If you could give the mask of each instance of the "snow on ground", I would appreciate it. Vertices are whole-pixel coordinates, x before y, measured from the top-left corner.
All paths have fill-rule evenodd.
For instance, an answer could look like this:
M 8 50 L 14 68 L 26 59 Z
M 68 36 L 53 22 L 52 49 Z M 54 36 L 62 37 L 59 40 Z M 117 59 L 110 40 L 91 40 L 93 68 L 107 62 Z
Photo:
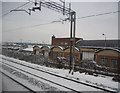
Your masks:
M 2 76 L 2 83 L 1 81 L 2 87 L 2 91 L 0 92 L 5 91 L 30 91 L 28 90 L 22 86 L 15 82 L 11 79 L 4 75 L 5 74 L 0 73 L 0 76 Z M 8 82 L 9 82 L 9 83 L 8 84 Z
M 3 67 L 2 72 L 3 72 L 12 78 L 16 80 L 22 84 L 28 87 L 34 91 L 38 91 L 38 92 L 39 93 L 39 91 L 68 91 L 70 91 L 64 88 L 61 88 L 61 87 L 46 81 L 42 79 L 38 78 L 34 76 L 18 70 L 14 68 L 13 70 L 12 68 L 8 66 L 2 65 L 2 69 Z M 11 86 L 10 88 L 12 89 Z
M 41 69 L 49 72 L 54 73 L 58 75 L 64 76 L 68 78 L 76 80 L 82 82 L 88 83 L 93 85 L 96 86 L 104 88 L 111 90 L 117 90 L 118 88 L 118 84 L 120 84 L 120 83 L 112 81 L 112 77 L 106 76 L 103 77 L 101 76 L 96 77 L 91 75 L 87 75 L 84 73 L 74 72 L 74 75 L 68 74 L 69 70 L 63 69 L 59 69 L 53 68 L 42 66 L 35 64 L 30 63 L 23 61 L 21 61 L 16 59 L 3 56 L 0 55 L 0 57 L 3 57 L 4 59 L 4 57 L 8 59 L 10 59 L 23 64 L 26 65 L 39 69 Z
M 19 72 L 15 72 L 19 75 L 22 75 L 20 74 L 23 73 L 25 73 L 25 75 L 29 73 L 31 73 L 32 75 L 32 76 L 29 74 L 30 77 L 33 77 L 35 74 L 35 77 L 33 78 L 40 77 L 46 79 L 45 81 L 48 80 L 56 83 L 59 84 L 61 85 L 59 86 L 64 86 L 70 88 L 71 90 L 71 88 L 78 91 L 87 91 L 85 90 L 90 91 L 101 91 L 101 90 L 88 86 L 74 82 L 63 78 L 57 77 L 53 75 L 47 74 L 49 73 L 45 73 L 41 71 L 40 71 L 30 68 L 29 68 L 25 66 L 20 65 L 6 60 L 1 61 L 4 62 L 2 63 L 6 65 L 6 63 L 8 68 L 8 64 L 14 66 L 18 68 L 14 68 L 15 70 L 21 72 L 22 73 L 19 74 L 17 73 Z M 6 68 L 4 65 L 1 67 Z M 10 70 L 8 69 L 8 71 L 12 71 Z M 54 85 L 56 88 L 56 84 Z M 21 71 L 23 70 L 26 72 Z M 14 72 L 13 70 L 13 72 L 12 75 Z M 49 85 L 51 85 L 50 83 Z M 58 89 L 60 89 L 59 87 Z M 71 91 L 70 89 L 69 91 Z M 10 67 L 11 69 L 11 66 Z

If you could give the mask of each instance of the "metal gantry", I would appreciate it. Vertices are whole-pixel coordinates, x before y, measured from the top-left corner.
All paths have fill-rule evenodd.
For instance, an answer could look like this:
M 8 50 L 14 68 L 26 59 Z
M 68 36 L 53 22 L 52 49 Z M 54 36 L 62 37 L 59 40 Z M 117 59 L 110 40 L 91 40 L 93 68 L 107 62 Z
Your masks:
M 64 20 L 65 21 L 69 20 L 70 22 L 70 61 L 69 67 L 70 71 L 69 72 L 70 74 L 73 69 L 72 75 L 74 71 L 75 56 L 75 37 L 76 23 L 76 12 L 71 9 L 71 5 L 69 2 L 69 8 L 65 6 L 65 0 L 64 1 L 60 0 L 61 3 L 62 1 L 63 5 L 60 4 L 56 2 L 54 2 L 50 0 L 43 0 L 39 1 L 35 0 L 36 1 L 30 1 L 30 0 L 28 1 L 34 3 L 34 5 L 31 9 L 27 9 L 30 11 L 22 10 L 24 9 L 20 10 L 11 10 L 11 12 L 14 11 L 23 11 L 29 14 L 30 16 L 31 14 L 31 12 L 34 11 L 35 12 L 37 10 L 41 11 L 41 7 L 44 7 L 55 11 L 64 14 L 62 15 L 67 15 L 65 16 L 69 17 Z
M 67 16 L 68 17 L 67 20 L 69 20 L 71 25 L 70 26 L 70 60 L 69 69 L 70 69 L 69 73 L 71 73 L 72 70 L 72 75 L 74 71 L 75 57 L 75 37 L 76 23 L 76 12 L 71 9 L 71 4 L 69 4 L 69 8 L 65 7 L 65 1 L 62 1 L 63 5 L 59 4 L 60 3 L 55 2 L 48 0 L 50 1 L 41 0 L 43 1 L 36 2 L 38 1 L 33 2 L 35 6 L 31 9 L 29 9 L 31 13 L 31 11 L 40 10 L 41 12 L 41 7 L 45 7 L 60 13 L 62 13 L 62 14 Z

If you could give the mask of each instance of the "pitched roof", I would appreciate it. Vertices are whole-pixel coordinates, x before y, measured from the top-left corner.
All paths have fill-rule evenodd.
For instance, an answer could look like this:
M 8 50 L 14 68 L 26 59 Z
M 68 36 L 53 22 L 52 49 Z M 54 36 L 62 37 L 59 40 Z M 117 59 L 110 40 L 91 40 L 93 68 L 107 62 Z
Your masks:
M 105 47 L 105 40 L 83 40 L 76 43 L 77 48 L 78 47 L 84 47 L 82 46 L 87 47 L 89 47 L 87 46 L 92 47 Z M 110 47 L 119 48 L 120 46 L 120 40 L 106 40 L 106 47 Z
M 120 50 L 115 48 L 103 48 L 101 49 L 96 51 L 96 53 L 104 50 L 112 50 L 120 53 Z

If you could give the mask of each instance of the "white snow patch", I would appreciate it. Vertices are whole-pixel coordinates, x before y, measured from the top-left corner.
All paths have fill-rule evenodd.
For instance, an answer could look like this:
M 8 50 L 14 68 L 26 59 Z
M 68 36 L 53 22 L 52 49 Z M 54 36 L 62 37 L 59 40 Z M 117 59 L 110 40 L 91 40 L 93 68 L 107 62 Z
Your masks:
M 63 69 L 59 69 L 53 68 L 42 66 L 36 64 L 30 63 L 16 59 L 7 57 L 5 56 L 0 55 L 0 57 L 6 58 L 7 59 L 12 60 L 16 62 L 18 62 L 25 65 L 30 66 L 35 68 L 45 70 L 43 71 L 48 71 L 48 72 L 63 76 L 68 78 L 76 80 L 82 82 L 88 83 L 92 85 L 104 88 L 110 90 L 114 90 L 115 91 L 119 90 L 118 87 L 118 86 L 120 83 L 112 81 L 112 79 L 113 77 L 106 76 L 102 77 L 100 76 L 96 77 L 91 75 L 87 75 L 84 73 L 74 72 L 74 75 L 68 74 L 69 70 Z

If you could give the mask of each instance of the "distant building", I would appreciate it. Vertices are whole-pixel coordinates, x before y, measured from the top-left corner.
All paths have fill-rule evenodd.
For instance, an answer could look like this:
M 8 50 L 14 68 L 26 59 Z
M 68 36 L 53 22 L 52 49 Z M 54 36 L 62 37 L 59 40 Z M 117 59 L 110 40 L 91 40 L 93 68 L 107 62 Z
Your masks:
M 103 40 L 84 40 L 81 38 L 76 38 L 75 41 L 75 45 L 78 50 L 79 51 L 75 51 L 75 55 L 77 60 L 76 61 L 78 60 L 79 62 L 76 63 L 82 62 L 80 61 L 85 60 L 94 60 L 98 63 L 97 64 L 104 66 L 102 65 L 112 68 L 117 68 L 116 64 L 120 64 L 120 51 L 119 53 L 120 49 L 120 40 L 105 40 L 107 41 Z M 58 49 L 59 51 L 56 50 L 55 52 L 53 51 L 52 50 L 53 56 L 55 59 L 57 56 L 61 56 L 62 54 L 62 57 L 69 58 L 70 54 L 70 51 L 68 51 L 68 47 L 70 46 L 70 38 L 56 38 L 53 34 L 52 38 L 52 42 L 51 45 L 56 46 L 61 46 L 65 48 L 63 50 Z M 53 54 L 56 53 L 57 53 L 57 55 Z M 102 59 L 105 58 L 107 59 Z
M 51 50 L 50 54 L 50 58 L 54 59 L 54 60 L 58 57 L 64 57 L 68 60 L 70 60 L 70 52 L 71 38 L 56 38 L 54 35 L 52 36 L 51 45 L 54 46 Z M 80 55 L 79 50 L 76 46 L 75 49 L 75 61 L 76 63 L 80 62 Z M 76 43 L 83 40 L 83 38 L 75 38 L 75 43 Z M 72 49 L 73 51 L 73 48 Z
M 71 40 L 70 38 L 56 38 L 53 34 L 52 39 L 51 45 L 56 46 L 65 46 L 63 47 L 67 46 L 70 46 Z M 75 43 L 81 40 L 84 40 L 81 38 L 75 38 Z
M 81 38 L 76 38 L 75 41 L 75 64 L 80 65 L 78 64 L 84 60 L 92 60 L 96 61 L 96 63 L 102 66 L 104 66 L 110 68 L 120 68 L 120 40 L 105 40 L 107 41 L 103 40 L 84 40 Z M 40 54 L 44 55 L 44 56 L 49 58 L 55 62 L 57 62 L 57 58 L 64 58 L 69 64 L 70 59 L 70 38 L 56 38 L 53 34 L 51 42 L 51 46 L 47 45 L 48 46 L 34 46 L 33 49 L 33 53 L 38 55 Z M 72 50 L 73 52 L 73 48 L 72 46 Z M 73 55 L 71 56 L 72 58 L 73 56 Z
M 48 58 L 49 57 L 50 49 L 51 51 L 51 46 L 44 46 L 46 45 L 42 46 L 41 48 L 43 55 L 44 56 Z
M 119 51 L 120 47 L 119 49 L 120 45 L 119 41 L 120 42 L 119 40 L 105 40 L 107 41 L 103 40 L 84 40 L 80 41 L 76 43 L 76 48 L 77 46 L 80 50 L 81 56 L 81 60 L 87 59 L 90 60 L 94 60 L 95 58 L 95 52 L 106 47 L 107 48 L 111 48 L 118 49 Z
M 35 45 L 34 47 L 33 45 L 33 54 L 38 55 L 40 55 L 42 50 L 41 50 L 40 46 L 41 48 L 42 46 Z
M 97 51 L 96 51 L 95 55 L 96 53 L 96 59 L 95 57 L 97 64 L 98 64 L 102 66 L 113 68 L 120 68 L 120 50 L 119 49 L 109 48 L 105 48 L 101 49 Z
M 112 48 L 119 48 L 120 47 L 120 40 L 107 40 L 105 41 L 105 40 L 81 40 L 81 41 L 79 41 L 76 43 L 76 46 L 78 46 L 78 47 L 86 47 L 86 48 L 96 48 L 96 49 L 103 48 L 103 47 L 112 47 Z M 106 44 L 105 43 L 106 43 Z M 105 46 L 106 45 L 106 46 Z
M 50 55 L 50 59 L 55 60 L 53 61 L 57 60 L 57 57 L 63 57 L 64 56 L 63 52 L 64 54 L 64 47 L 60 46 L 54 46 L 51 48 Z

